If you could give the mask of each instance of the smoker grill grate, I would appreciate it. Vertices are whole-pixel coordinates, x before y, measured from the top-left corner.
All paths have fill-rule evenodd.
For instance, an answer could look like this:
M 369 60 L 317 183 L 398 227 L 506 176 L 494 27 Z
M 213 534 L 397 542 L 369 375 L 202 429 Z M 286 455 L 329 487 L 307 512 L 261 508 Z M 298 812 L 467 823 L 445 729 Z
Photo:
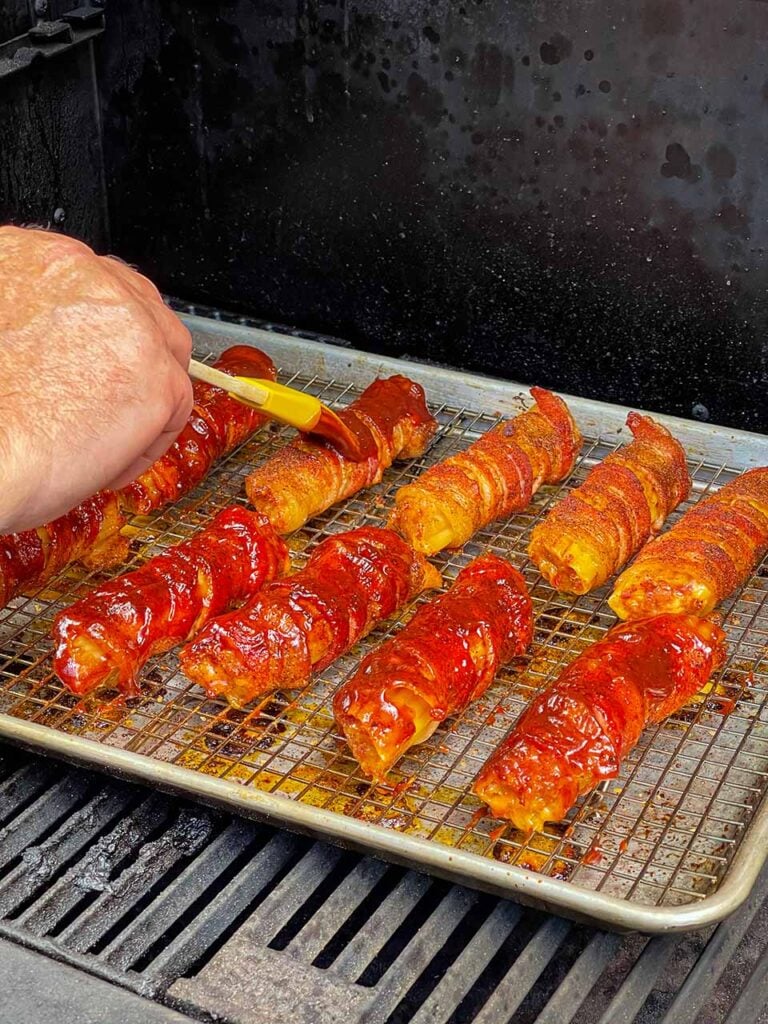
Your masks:
M 482 700 L 403 759 L 388 786 L 371 787 L 338 740 L 330 711 L 330 695 L 370 648 L 398 630 L 408 613 L 380 628 L 300 694 L 277 694 L 252 709 L 238 712 L 205 697 L 179 674 L 173 654 L 158 657 L 145 671 L 142 697 L 123 700 L 115 692 L 85 704 L 61 688 L 51 671 L 49 629 L 54 614 L 104 577 L 69 568 L 32 597 L 16 599 L 0 617 L 0 712 L 242 785 L 255 787 L 393 830 L 570 881 L 576 885 L 651 906 L 680 905 L 699 900 L 717 889 L 765 789 L 768 766 L 765 648 L 768 636 L 764 567 L 724 609 L 731 655 L 713 690 L 659 727 L 648 730 L 618 777 L 580 802 L 565 824 L 526 836 L 489 819 L 476 820 L 477 801 L 467 794 L 475 774 L 531 696 L 588 644 L 601 637 L 616 620 L 606 604 L 607 588 L 574 600 L 553 591 L 524 556 L 530 528 L 567 487 L 577 486 L 590 468 L 625 440 L 621 437 L 589 437 L 576 469 L 563 488 L 543 488 L 528 511 L 482 532 L 460 552 L 446 554 L 434 560 L 448 582 L 475 556 L 490 549 L 509 558 L 524 573 L 535 605 L 536 633 L 533 654 L 502 674 Z M 243 477 L 256 462 L 272 454 L 285 440 L 285 430 L 270 425 L 224 462 L 195 492 L 154 516 L 134 518 L 130 568 L 164 547 L 189 536 L 229 502 L 242 500 Z M 293 565 L 300 568 L 314 545 L 328 535 L 357 526 L 384 524 L 394 490 L 437 460 L 466 445 L 499 420 L 496 416 L 445 406 L 436 411 L 442 429 L 425 457 L 392 469 L 379 487 L 337 506 L 291 538 Z M 738 469 L 698 460 L 690 465 L 695 481 L 692 502 L 734 477 Z M 342 405 L 359 393 L 347 383 L 295 376 L 280 378 Z

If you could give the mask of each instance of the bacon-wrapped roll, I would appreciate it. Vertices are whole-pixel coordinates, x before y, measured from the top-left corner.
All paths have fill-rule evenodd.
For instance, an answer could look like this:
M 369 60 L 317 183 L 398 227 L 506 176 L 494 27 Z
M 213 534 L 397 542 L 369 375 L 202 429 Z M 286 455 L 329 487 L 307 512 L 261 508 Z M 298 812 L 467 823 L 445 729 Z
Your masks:
M 621 619 L 633 619 L 666 612 L 706 615 L 721 601 L 747 580 L 768 550 L 768 467 L 747 471 L 686 512 L 668 532 L 649 542 L 617 580 L 608 603 Z
M 422 387 L 399 374 L 389 378 L 376 380 L 349 406 L 339 412 L 340 417 L 363 441 L 370 456 L 358 462 L 350 461 L 324 441 L 309 437 L 299 437 L 250 474 L 246 482 L 246 491 L 252 504 L 269 518 L 278 533 L 287 534 L 297 529 L 314 516 L 362 489 L 376 484 L 394 460 L 415 458 L 424 452 L 437 427 L 437 422 L 427 409 Z
M 196 535 L 146 562 L 141 568 L 101 585 L 60 613 L 53 623 L 54 667 L 60 679 L 73 692 L 82 696 L 102 684 L 117 685 L 126 696 L 138 692 L 137 675 L 147 659 L 191 637 L 207 620 L 255 593 L 262 585 L 288 570 L 288 553 L 285 545 L 262 515 L 235 505 L 220 512 L 210 524 Z
M 204 478 L 214 462 L 250 436 L 265 419 L 258 412 L 232 399 L 219 389 L 195 380 L 193 387 L 194 407 L 188 423 L 168 451 L 134 482 L 117 494 L 105 490 L 85 500 L 65 515 L 37 529 L 0 536 L 0 608 L 18 594 L 44 583 L 68 564 L 80 561 L 89 568 L 104 568 L 118 563 L 126 557 L 129 541 L 119 534 L 126 522 L 124 511 L 145 513 L 158 508 L 190 491 Z M 248 346 L 235 346 L 226 350 L 213 365 L 230 374 L 275 379 L 275 369 L 271 359 L 259 350 Z
M 315 548 L 305 568 L 289 578 L 269 584 L 241 610 L 211 620 L 195 640 L 180 652 L 181 667 L 190 680 L 203 686 L 210 696 L 223 696 L 237 708 L 274 690 L 302 688 L 308 683 L 313 672 L 324 669 L 374 627 L 423 590 L 440 585 L 440 574 L 393 532 L 385 529 L 364 527 L 326 539 Z
M 691 483 L 682 446 L 665 428 L 649 417 L 631 411 L 626 420 L 635 440 L 608 456 L 591 470 L 583 484 L 560 501 L 532 531 L 528 554 L 544 576 L 556 589 L 570 593 L 583 594 L 602 584 L 622 566 L 663 523 L 670 512 L 688 495 Z
M 397 530 L 420 552 L 431 555 L 443 549 L 460 547 L 479 529 L 496 519 L 505 518 L 526 507 L 542 483 L 553 483 L 564 479 L 571 471 L 583 440 L 565 403 L 546 389 L 534 387 L 531 392 L 536 404 L 532 408 L 492 429 L 465 450 L 453 455 L 422 473 L 415 482 L 399 488 L 395 496 L 395 507 L 388 525 Z
M 43 584 L 60 570 L 73 561 L 87 561 L 89 568 L 102 568 L 121 560 L 127 553 L 128 542 L 119 532 L 125 521 L 120 511 L 117 494 L 104 490 L 82 502 L 71 511 L 41 528 L 0 536 L 0 607 L 26 589 Z
M 579 797 L 605 779 L 617 776 L 622 759 L 636 744 L 645 725 L 659 721 L 684 706 L 725 659 L 725 633 L 711 621 L 690 616 L 664 615 L 614 627 L 605 638 L 584 651 L 563 671 L 557 681 L 531 703 L 509 735 L 486 762 L 472 788 L 494 816 L 511 821 L 516 828 L 526 832 L 541 828 L 547 821 L 560 821 Z
M 339 690 L 332 701 L 336 720 L 365 774 L 380 781 L 408 748 L 429 738 L 442 720 L 458 713 L 485 692 L 500 667 L 525 651 L 532 639 L 532 604 L 521 574 L 506 561 L 492 554 L 479 557 L 460 573 L 450 591 L 421 607 L 401 632 L 370 654 L 351 678 Z
M 158 508 L 188 493 L 203 480 L 216 461 L 250 437 L 267 418 L 253 408 L 235 400 L 219 388 L 195 379 L 193 386 L 194 404 L 190 419 L 167 452 L 139 477 L 121 492 L 121 503 L 130 513 L 145 513 Z M 212 366 L 230 375 L 276 380 L 276 370 L 272 360 L 260 350 L 247 345 L 238 345 L 225 350 Z

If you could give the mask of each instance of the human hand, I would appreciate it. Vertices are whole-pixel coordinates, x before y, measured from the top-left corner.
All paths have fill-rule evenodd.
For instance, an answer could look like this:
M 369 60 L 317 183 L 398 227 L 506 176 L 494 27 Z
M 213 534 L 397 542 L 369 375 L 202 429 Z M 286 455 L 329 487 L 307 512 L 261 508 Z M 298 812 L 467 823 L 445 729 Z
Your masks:
M 123 487 L 163 454 L 187 421 L 192 407 L 192 385 L 186 372 L 191 352 L 191 336 L 180 320 L 165 306 L 155 286 L 124 263 L 94 254 L 86 245 L 69 237 L 34 229 L 0 226 L 0 534 L 40 525 L 64 513 L 98 489 Z

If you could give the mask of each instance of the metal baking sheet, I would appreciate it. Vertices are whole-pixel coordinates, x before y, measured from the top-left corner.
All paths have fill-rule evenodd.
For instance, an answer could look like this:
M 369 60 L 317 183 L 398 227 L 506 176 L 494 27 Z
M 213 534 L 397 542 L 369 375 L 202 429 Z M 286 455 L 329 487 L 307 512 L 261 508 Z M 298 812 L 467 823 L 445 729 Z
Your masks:
M 464 550 L 435 558 L 447 584 L 470 559 L 488 549 L 504 555 L 522 570 L 530 587 L 536 615 L 535 646 L 526 661 L 502 672 L 485 697 L 404 758 L 386 786 L 370 786 L 336 734 L 330 710 L 331 694 L 367 651 L 400 628 L 410 612 L 384 624 L 300 693 L 278 694 L 243 712 L 209 699 L 179 674 L 173 653 L 153 659 L 143 674 L 143 696 L 125 701 L 116 692 L 82 703 L 60 686 L 51 671 L 49 629 L 55 613 L 104 577 L 72 566 L 34 595 L 15 599 L 0 615 L 0 735 L 19 743 L 221 805 L 553 911 L 615 928 L 657 932 L 700 928 L 726 916 L 745 898 L 768 850 L 768 807 L 762 801 L 768 777 L 768 674 L 764 660 L 768 631 L 765 567 L 723 608 L 731 655 L 710 691 L 658 727 L 649 729 L 616 778 L 580 801 L 566 822 L 527 836 L 476 813 L 480 804 L 468 791 L 474 775 L 533 694 L 616 621 L 606 603 L 608 587 L 576 600 L 552 591 L 525 557 L 529 529 L 566 488 L 578 485 L 590 467 L 627 439 L 624 408 L 567 398 L 587 439 L 578 464 L 565 486 L 543 488 L 528 511 L 483 530 Z M 384 524 L 395 488 L 529 403 L 525 389 L 515 384 L 376 356 L 273 331 L 188 317 L 198 355 L 208 357 L 234 342 L 261 345 L 281 368 L 281 378 L 344 405 L 377 375 L 400 371 L 423 383 L 442 429 L 424 458 L 392 467 L 380 486 L 335 507 L 290 538 L 295 568 L 324 536 L 362 524 Z M 243 476 L 287 439 L 285 430 L 272 425 L 226 459 L 194 493 L 154 515 L 133 519 L 129 569 L 153 553 L 192 534 L 224 505 L 243 499 Z M 750 466 L 768 464 L 768 438 L 660 416 L 686 447 L 695 481 L 693 502 Z

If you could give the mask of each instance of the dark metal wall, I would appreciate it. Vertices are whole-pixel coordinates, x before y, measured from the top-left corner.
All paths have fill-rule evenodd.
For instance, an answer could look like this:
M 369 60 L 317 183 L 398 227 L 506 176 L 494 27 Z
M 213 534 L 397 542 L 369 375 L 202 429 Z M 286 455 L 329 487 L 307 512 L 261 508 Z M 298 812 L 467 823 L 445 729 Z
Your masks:
M 9 76 L 0 59 L 0 221 L 59 227 L 102 248 L 107 245 L 106 203 L 104 194 L 100 120 L 95 83 L 94 55 L 87 42 L 49 60 L 43 60 Z M 0 45 L 27 32 L 33 23 L 32 3 L 27 0 L 0 0 Z M 76 6 L 56 1 L 48 7 L 52 16 Z
M 768 108 L 768 4 L 759 0 L 569 0 L 340 0 L 336 2 L 111 0 L 98 54 L 113 250 L 148 271 L 169 293 L 347 337 L 362 348 L 428 358 L 588 395 L 768 430 L 765 408 L 768 210 L 766 191 Z M 70 78 L 48 87 L 52 110 L 27 114 L 28 92 L 0 93 L 0 214 L 17 219 L 52 217 L 52 204 L 68 209 L 64 228 L 100 239 L 101 221 L 89 223 L 75 193 L 94 195 L 88 131 L 73 115 L 88 110 L 87 69 L 72 61 Z M 55 175 L 51 145 L 71 149 L 73 173 Z M 24 138 L 31 123 L 40 140 Z

